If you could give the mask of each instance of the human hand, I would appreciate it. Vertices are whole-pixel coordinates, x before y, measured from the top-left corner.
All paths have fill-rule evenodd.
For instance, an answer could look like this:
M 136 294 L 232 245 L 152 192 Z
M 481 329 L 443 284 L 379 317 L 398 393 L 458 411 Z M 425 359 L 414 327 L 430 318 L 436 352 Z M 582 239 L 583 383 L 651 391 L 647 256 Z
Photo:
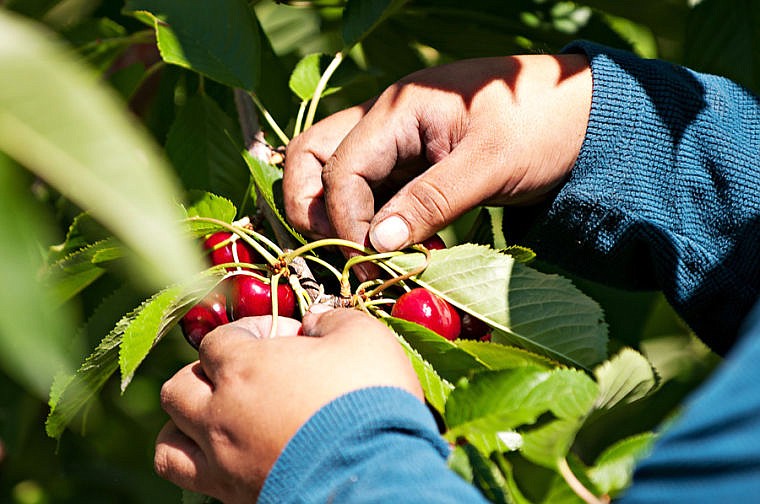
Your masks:
M 301 426 L 320 408 L 340 396 L 352 391 L 373 386 L 393 386 L 407 390 L 422 400 L 423 394 L 409 360 L 391 332 L 380 322 L 356 310 L 338 309 L 319 314 L 306 314 L 302 326 L 297 321 L 280 317 L 278 321 L 278 338 L 268 339 L 272 317 L 249 317 L 222 326 L 207 334 L 199 347 L 199 360 L 183 368 L 163 385 L 160 402 L 171 418 L 158 435 L 154 463 L 157 473 L 181 487 L 215 497 L 226 503 L 254 502 L 270 470 L 287 443 Z M 305 336 L 287 337 L 297 335 L 300 327 Z
M 576 159 L 586 132 L 591 100 L 591 74 L 584 55 L 570 54 L 557 56 L 539 55 L 466 60 L 414 73 L 387 89 L 373 102 L 339 112 L 319 122 L 293 140 L 288 147 L 284 177 L 285 208 L 292 225 L 313 238 L 335 236 L 371 246 L 380 251 L 396 250 L 421 241 L 479 204 L 529 204 L 538 201 L 564 180 Z

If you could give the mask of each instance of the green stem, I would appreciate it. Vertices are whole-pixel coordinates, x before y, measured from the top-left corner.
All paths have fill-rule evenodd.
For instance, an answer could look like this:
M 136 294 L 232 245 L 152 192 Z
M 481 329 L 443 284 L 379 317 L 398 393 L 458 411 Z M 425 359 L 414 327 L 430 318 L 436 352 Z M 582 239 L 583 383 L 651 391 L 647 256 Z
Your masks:
M 306 253 L 321 247 L 329 246 L 333 246 L 349 248 L 368 254 L 372 254 L 374 251 L 363 246 L 353 241 L 336 238 L 325 238 L 308 243 L 291 251 L 284 254 L 283 258 L 287 264 L 295 257 L 304 255 Z
M 269 339 L 273 338 L 277 336 L 278 318 L 279 320 L 278 309 L 278 286 L 281 273 L 274 273 L 270 279 L 271 300 L 272 316 L 272 325 L 270 330 Z
M 350 292 L 349 281 L 350 269 L 359 264 L 367 262 L 378 262 L 393 257 L 405 254 L 402 252 L 395 251 L 393 252 L 379 253 L 362 256 L 355 256 L 346 261 L 341 277 L 341 295 L 348 295 Z M 371 292 L 375 292 L 377 288 L 376 289 Z M 347 289 L 349 292 L 345 292 Z
M 334 275 L 339 282 L 341 278 L 341 272 L 336 268 L 326 261 L 316 256 L 310 255 L 304 255 L 300 257 L 302 257 L 306 260 L 312 261 L 324 267 L 330 271 Z
M 293 136 L 294 137 L 300 134 L 306 108 L 308 104 L 308 100 L 303 100 L 300 104 L 296 120 L 294 129 Z
M 218 219 L 207 217 L 194 216 L 186 218 L 189 221 L 195 221 L 212 223 L 224 228 L 238 235 L 258 252 L 270 265 L 274 266 L 279 260 L 271 254 L 259 243 L 246 234 L 251 230 L 249 230 L 233 225 Z
M 260 111 L 274 132 L 278 137 L 283 144 L 283 145 L 287 145 L 289 143 L 289 139 L 287 136 L 279 126 L 269 112 L 263 105 L 255 93 L 249 91 L 249 95 L 254 103 Z
M 315 89 L 313 99 L 311 100 L 304 125 L 304 131 L 312 125 L 316 114 L 317 106 L 330 78 L 341 63 L 344 57 L 343 52 L 338 51 L 322 75 Z
M 283 255 L 283 250 L 274 242 L 264 235 L 252 229 L 246 228 L 241 228 L 245 233 L 250 235 L 260 242 L 264 243 L 266 245 L 279 256 Z
M 572 471 L 566 459 L 562 457 L 558 462 L 558 470 L 565 481 L 574 492 L 579 497 L 588 504 L 609 504 L 609 499 L 607 496 L 597 497 L 580 482 Z

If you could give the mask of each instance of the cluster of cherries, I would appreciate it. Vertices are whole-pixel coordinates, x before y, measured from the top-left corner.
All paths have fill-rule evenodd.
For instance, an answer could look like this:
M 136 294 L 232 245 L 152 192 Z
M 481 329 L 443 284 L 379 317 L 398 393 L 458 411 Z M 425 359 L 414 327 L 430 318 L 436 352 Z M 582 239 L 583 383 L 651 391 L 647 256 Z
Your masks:
M 419 324 L 449 340 L 462 339 L 470 339 L 487 341 L 491 339 L 490 332 L 491 328 L 483 321 L 463 311 L 456 308 L 447 301 L 424 288 L 418 287 L 407 292 L 398 297 L 391 311 L 391 316 Z M 445 243 L 438 235 L 434 235 L 421 243 L 430 250 L 446 248 Z
M 272 286 L 256 277 L 245 273 L 244 269 L 240 267 L 240 273 L 227 278 L 213 291 L 189 310 L 179 323 L 186 340 L 196 349 L 205 335 L 218 326 L 245 317 L 272 314 Z M 226 232 L 218 232 L 211 235 L 204 241 L 203 246 L 209 253 L 210 262 L 214 265 L 220 265 L 228 263 L 256 263 L 257 254 L 249 245 L 242 240 L 235 239 L 236 235 Z M 296 310 L 296 300 L 294 292 L 289 284 L 279 283 L 277 287 L 277 300 L 278 312 L 280 316 L 292 317 Z M 228 271 L 236 271 L 238 267 L 229 267 Z
M 184 336 L 196 350 L 206 334 L 218 326 L 245 317 L 272 314 L 272 285 L 248 273 L 243 266 L 231 266 L 227 270 L 239 272 L 225 279 L 218 287 L 190 309 L 179 322 Z M 390 312 L 392 316 L 419 324 L 449 340 L 460 339 L 490 340 L 490 328 L 487 324 L 467 313 L 456 308 L 445 300 L 424 288 L 417 287 L 399 296 Z M 203 244 L 213 266 L 231 263 L 255 264 L 259 255 L 246 243 L 229 232 L 217 232 L 207 237 Z M 279 283 L 276 288 L 278 315 L 292 318 L 296 311 L 296 299 L 292 288 L 287 283 Z M 427 249 L 442 249 L 446 246 L 439 236 L 435 235 L 422 243 Z

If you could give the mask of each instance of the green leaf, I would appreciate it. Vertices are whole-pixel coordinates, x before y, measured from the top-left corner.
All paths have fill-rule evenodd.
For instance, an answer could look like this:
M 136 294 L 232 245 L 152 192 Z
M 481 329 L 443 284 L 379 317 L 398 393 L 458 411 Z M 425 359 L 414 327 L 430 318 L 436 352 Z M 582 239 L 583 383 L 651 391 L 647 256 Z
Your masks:
M 654 371 L 646 358 L 635 350 L 628 348 L 624 348 L 614 357 L 595 368 L 594 374 L 599 385 L 600 392 L 596 402 L 597 408 L 608 409 L 616 405 L 631 403 L 648 395 L 657 386 L 657 380 Z
M 558 463 L 567 456 L 582 422 L 578 419 L 558 419 L 523 434 L 523 445 L 520 451 L 524 457 L 534 463 L 547 468 L 558 469 Z
M 187 201 L 183 207 L 188 218 L 193 217 L 201 217 L 214 219 L 229 223 L 233 221 L 237 213 L 235 205 L 228 199 L 218 195 L 209 192 L 194 190 L 188 192 L 186 199 Z
M 200 94 L 190 98 L 175 120 L 167 136 L 166 151 L 186 189 L 204 190 L 232 200 L 240 206 L 247 195 L 246 191 L 250 177 L 246 164 L 239 156 L 243 143 L 238 126 L 208 95 Z
M 169 287 L 157 293 L 122 317 L 81 365 L 74 375 L 60 375 L 51 389 L 49 402 L 50 410 L 46 424 L 46 430 L 49 436 L 57 438 L 85 404 L 99 391 L 116 370 L 121 367 L 122 373 L 121 387 L 123 391 L 129 383 L 136 369 L 156 342 L 171 329 L 186 311 L 212 289 L 218 280 L 214 275 L 202 274 L 183 284 Z
M 289 82 L 290 89 L 303 101 L 311 100 L 314 96 L 318 83 L 326 66 L 323 54 L 315 53 L 303 57 L 297 64 L 292 73 Z M 340 90 L 336 87 L 324 89 L 321 96 L 326 96 Z
M 482 319 L 495 329 L 494 340 L 519 346 L 556 360 L 580 367 L 590 366 L 602 360 L 606 353 L 607 334 L 601 310 L 597 304 L 572 285 L 570 281 L 557 275 L 544 274 L 515 261 L 509 256 L 485 246 L 466 244 L 443 250 L 432 250 L 429 266 L 413 280 L 420 285 L 438 294 L 456 306 Z M 402 273 L 412 271 L 423 264 L 424 256 L 420 253 L 409 253 L 390 259 L 387 263 Z
M 122 101 L 97 80 L 93 72 L 75 60 L 71 53 L 50 39 L 50 35 L 26 21 L 0 10 L 0 112 L 0 149 L 37 174 L 106 226 L 129 248 L 137 253 L 142 274 L 135 278 L 155 287 L 180 280 L 202 269 L 201 257 L 177 225 L 180 216 L 174 201 L 179 191 L 167 164 L 146 132 L 137 128 L 133 116 L 126 111 Z
M 216 0 L 212 2 L 201 0 L 128 0 L 124 10 L 134 13 L 148 14 L 152 19 L 162 57 L 166 62 L 190 69 L 228 86 L 253 91 L 258 83 L 261 66 L 261 40 L 257 22 L 252 11 L 245 0 Z
M 278 220 L 291 235 L 303 245 L 306 241 L 301 234 L 294 230 L 286 220 L 278 202 L 282 200 L 281 194 L 282 176 L 282 171 L 276 167 L 263 162 L 259 160 L 246 151 L 243 151 L 243 157 L 248 165 L 253 178 L 253 181 L 257 189 Z
M 655 433 L 647 432 L 623 439 L 606 449 L 596 460 L 593 467 L 589 471 L 589 477 L 601 492 L 614 497 L 630 485 L 636 463 L 647 454 L 656 438 Z
M 343 34 L 344 48 L 350 48 L 359 42 L 381 22 L 399 10 L 407 0 L 348 0 L 343 15 Z
M 685 49 L 685 64 L 693 69 L 725 76 L 756 91 L 760 93 L 760 55 L 757 49 L 760 45 L 760 6 L 757 1 L 735 0 L 702 0 L 693 10 L 688 18 Z
M 426 398 L 432 407 L 442 414 L 444 410 L 446 401 L 449 394 L 453 387 L 449 382 L 441 378 L 432 365 L 428 362 L 413 348 L 409 344 L 403 337 L 394 332 L 410 360 L 419 380 Z
M 39 244 L 52 242 L 55 236 L 50 217 L 34 200 L 28 192 L 28 181 L 24 178 L 28 174 L 0 152 L 0 244 L 0 283 L 3 287 L 0 291 L 0 366 L 3 373 L 12 378 L 39 399 L 44 399 L 55 374 L 60 370 L 68 371 L 74 368 L 76 361 L 71 358 L 71 338 L 75 325 L 75 317 L 69 306 L 61 307 L 52 292 L 41 282 L 34 280 L 43 264 Z
M 524 263 L 528 264 L 533 261 L 536 257 L 535 252 L 529 248 L 517 245 L 512 245 L 507 247 L 500 250 L 500 251 L 509 255 L 517 262 Z
M 484 456 L 472 445 L 464 444 L 455 448 L 449 458 L 449 467 L 478 489 L 489 502 L 506 504 L 513 502 L 506 494 L 507 483 L 504 476 L 496 464 Z
M 508 370 L 476 373 L 472 379 L 460 381 L 450 395 L 446 405 L 445 418 L 447 424 L 452 429 L 445 435 L 452 441 L 458 436 L 464 436 L 487 453 L 497 449 L 503 451 L 516 448 L 508 446 L 503 436 L 522 426 L 535 423 L 539 416 L 550 412 L 556 418 L 576 421 L 586 416 L 591 409 L 598 390 L 596 384 L 583 372 L 570 369 L 556 369 L 552 371 L 529 367 Z M 520 441 L 514 441 L 518 447 Z
M 411 346 L 445 379 L 453 382 L 464 376 L 468 376 L 472 371 L 488 369 L 485 365 L 472 355 L 458 347 L 455 343 L 444 338 L 432 331 L 418 324 L 393 317 L 386 317 L 380 320 L 388 325 L 396 332 L 402 335 Z
M 494 370 L 509 369 L 518 367 L 531 366 L 547 369 L 557 367 L 557 363 L 545 357 L 514 346 L 508 346 L 492 342 L 486 342 L 470 340 L 457 340 L 456 344 L 459 349 L 464 351 L 471 355 L 481 362 L 489 369 Z
M 71 299 L 104 274 L 106 270 L 102 264 L 123 257 L 124 251 L 119 242 L 111 237 L 86 246 L 68 255 L 52 264 L 46 271 L 43 280 L 50 288 L 52 293 L 59 305 Z
M 108 379 L 118 368 L 118 349 L 122 327 L 118 326 L 102 340 L 92 353 L 88 356 L 74 375 L 59 375 L 51 388 L 49 402 L 50 410 L 46 422 L 46 432 L 50 437 L 59 438 L 66 427 L 80 410 L 103 386 Z
M 198 277 L 192 282 L 169 287 L 154 295 L 140 307 L 126 320 L 122 320 L 123 328 L 119 353 L 119 365 L 121 373 L 121 390 L 124 391 L 131 381 L 137 368 L 147 356 L 156 343 L 169 331 L 190 308 L 211 291 L 221 278 L 220 276 L 204 274 Z

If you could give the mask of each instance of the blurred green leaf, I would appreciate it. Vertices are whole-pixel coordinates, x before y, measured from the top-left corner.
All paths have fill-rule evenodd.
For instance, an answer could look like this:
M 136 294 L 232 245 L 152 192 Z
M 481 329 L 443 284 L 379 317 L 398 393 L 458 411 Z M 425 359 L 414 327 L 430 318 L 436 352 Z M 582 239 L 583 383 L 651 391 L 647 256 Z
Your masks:
M 38 398 L 44 398 L 56 372 L 73 370 L 71 342 L 75 321 L 73 313 L 66 307 L 61 307 L 54 293 L 35 278 L 43 265 L 40 243 L 51 242 L 55 236 L 47 214 L 33 201 L 30 193 L 24 183 L 24 172 L 0 152 L 0 187 L 2 191 L 0 202 L 0 282 L 4 287 L 0 291 L 0 359 L 0 368 Z
M 123 248 L 114 238 L 109 238 L 85 246 L 57 261 L 47 268 L 43 280 L 50 289 L 56 301 L 60 304 L 71 299 L 104 274 L 106 270 L 102 263 L 123 257 Z
M 0 102 L 0 149 L 40 176 L 111 229 L 139 258 L 142 275 L 137 279 L 154 286 L 188 277 L 200 269 L 200 258 L 181 233 L 177 223 L 180 215 L 173 201 L 178 191 L 165 162 L 144 131 L 137 128 L 119 100 L 93 79 L 92 72 L 74 61 L 74 57 L 33 24 L 0 11 Z
M 216 0 L 212 2 L 201 0 L 127 0 L 124 10 L 149 15 L 153 22 L 161 55 L 166 62 L 191 69 L 226 85 L 253 91 L 258 83 L 261 69 L 261 40 L 257 22 L 252 11 L 245 0 Z

